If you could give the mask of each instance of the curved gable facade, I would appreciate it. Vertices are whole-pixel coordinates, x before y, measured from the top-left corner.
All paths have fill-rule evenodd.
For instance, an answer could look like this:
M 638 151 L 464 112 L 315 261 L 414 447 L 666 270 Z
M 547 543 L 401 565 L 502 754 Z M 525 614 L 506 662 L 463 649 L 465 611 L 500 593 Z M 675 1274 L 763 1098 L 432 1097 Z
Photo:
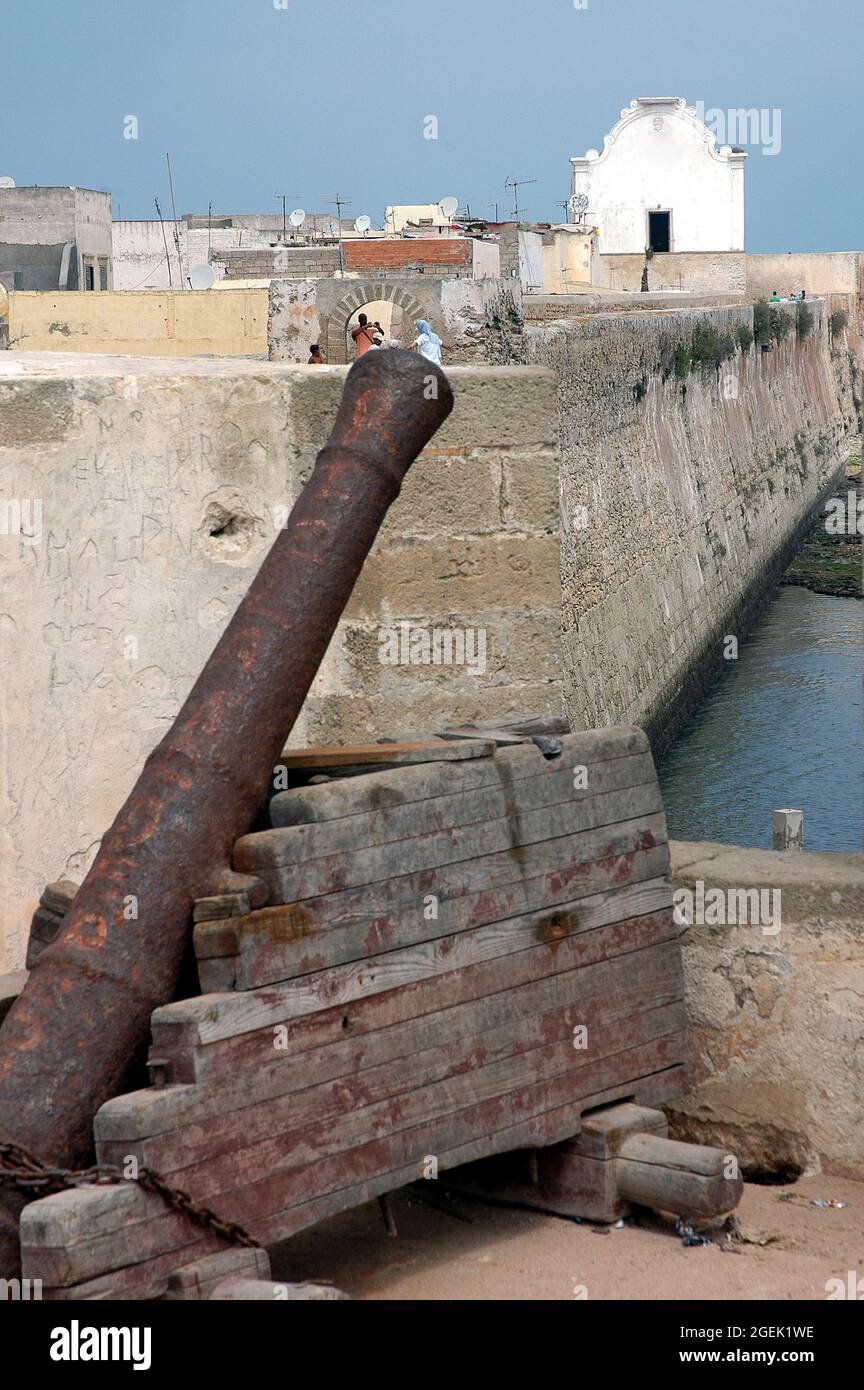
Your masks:
M 635 98 L 605 139 L 603 151 L 589 150 L 583 157 L 572 157 L 571 193 L 587 195 L 586 220 L 600 228 L 599 248 L 602 253 L 642 253 L 649 245 L 656 251 L 688 252 L 744 250 L 744 163 L 747 154 L 724 145 L 718 149 L 715 136 L 684 98 Z

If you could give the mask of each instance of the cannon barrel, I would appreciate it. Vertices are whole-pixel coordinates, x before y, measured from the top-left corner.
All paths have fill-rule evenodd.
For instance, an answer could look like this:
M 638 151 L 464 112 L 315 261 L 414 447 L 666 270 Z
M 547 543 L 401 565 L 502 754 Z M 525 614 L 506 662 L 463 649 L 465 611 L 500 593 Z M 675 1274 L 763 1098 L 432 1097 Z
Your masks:
M 188 938 L 194 899 L 230 889 L 233 841 L 248 830 L 262 804 L 271 774 L 386 513 L 414 459 L 452 409 L 452 392 L 442 371 L 408 350 L 366 353 L 349 372 L 334 427 L 307 484 L 166 736 L 148 757 L 133 790 L 107 834 L 54 942 L 45 950 L 0 1033 L 0 1140 L 18 1143 L 53 1165 L 79 1164 L 91 1151 L 93 1118 L 100 1105 L 117 1093 L 147 1038 L 151 1011 L 173 997 Z M 0 1188 L 0 1277 L 14 1277 L 19 1267 L 18 1218 L 25 1200 L 8 1188 Z

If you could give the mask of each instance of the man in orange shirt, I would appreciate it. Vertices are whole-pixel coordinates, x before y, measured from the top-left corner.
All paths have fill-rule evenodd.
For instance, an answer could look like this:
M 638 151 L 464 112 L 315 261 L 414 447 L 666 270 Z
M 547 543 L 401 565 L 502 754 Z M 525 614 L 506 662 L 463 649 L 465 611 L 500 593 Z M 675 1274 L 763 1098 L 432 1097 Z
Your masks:
M 358 318 L 358 325 L 350 332 L 355 345 L 356 357 L 361 356 L 376 344 L 381 335 L 375 327 L 369 324 L 367 314 L 361 313 Z

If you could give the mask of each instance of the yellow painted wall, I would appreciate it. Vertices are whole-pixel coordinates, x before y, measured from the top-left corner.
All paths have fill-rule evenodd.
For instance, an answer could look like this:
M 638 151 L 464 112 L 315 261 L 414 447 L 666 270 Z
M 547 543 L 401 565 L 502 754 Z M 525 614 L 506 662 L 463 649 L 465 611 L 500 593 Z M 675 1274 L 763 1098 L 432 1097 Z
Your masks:
M 15 350 L 79 352 L 144 356 L 185 357 L 203 355 L 223 357 L 267 357 L 268 292 L 266 288 L 229 290 L 216 294 L 210 291 L 9 292 L 9 346 Z
M 566 293 L 573 284 L 592 284 L 592 245 L 595 231 L 591 228 L 584 233 L 574 230 L 565 231 L 553 228 L 551 232 L 544 235 L 543 256 L 543 289 L 545 294 Z

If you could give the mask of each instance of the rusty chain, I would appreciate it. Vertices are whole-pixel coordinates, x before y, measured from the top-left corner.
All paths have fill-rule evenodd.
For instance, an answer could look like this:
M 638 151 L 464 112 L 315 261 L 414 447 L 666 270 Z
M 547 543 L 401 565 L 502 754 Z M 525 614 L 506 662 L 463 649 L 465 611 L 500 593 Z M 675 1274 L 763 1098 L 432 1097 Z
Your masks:
M 83 1186 L 135 1182 L 144 1190 L 158 1195 L 171 1209 L 183 1214 L 197 1225 L 210 1230 L 229 1243 L 242 1247 L 257 1248 L 259 1244 L 239 1224 L 222 1220 L 211 1209 L 193 1202 L 187 1193 L 170 1185 L 163 1177 L 151 1169 L 142 1167 L 136 1177 L 128 1177 L 116 1166 L 97 1164 L 82 1170 L 69 1170 L 47 1165 L 19 1145 L 12 1143 L 0 1143 L 0 1187 L 7 1186 L 30 1195 L 31 1199 Z

